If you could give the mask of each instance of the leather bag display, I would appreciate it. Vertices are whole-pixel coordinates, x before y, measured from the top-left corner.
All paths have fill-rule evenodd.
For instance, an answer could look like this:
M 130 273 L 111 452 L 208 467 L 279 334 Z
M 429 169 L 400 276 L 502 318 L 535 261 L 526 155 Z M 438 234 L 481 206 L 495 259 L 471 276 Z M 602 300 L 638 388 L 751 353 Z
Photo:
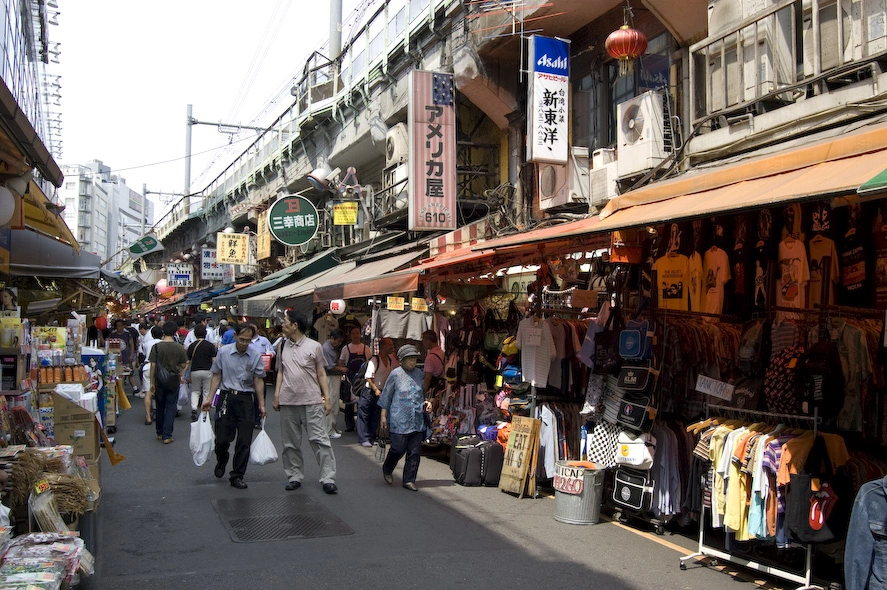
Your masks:
M 615 462 L 619 465 L 626 465 L 641 470 L 648 470 L 652 468 L 655 455 L 656 440 L 651 433 L 636 433 L 625 431 L 621 431 L 618 436 Z

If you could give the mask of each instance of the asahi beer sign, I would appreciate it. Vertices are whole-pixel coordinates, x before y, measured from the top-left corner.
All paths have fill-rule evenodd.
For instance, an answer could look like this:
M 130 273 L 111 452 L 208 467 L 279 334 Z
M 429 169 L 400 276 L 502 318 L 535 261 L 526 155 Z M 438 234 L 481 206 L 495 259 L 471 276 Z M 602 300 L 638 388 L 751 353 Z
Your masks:
M 528 134 L 528 161 L 567 164 L 569 143 L 569 41 L 534 35 L 529 40 L 530 68 Z

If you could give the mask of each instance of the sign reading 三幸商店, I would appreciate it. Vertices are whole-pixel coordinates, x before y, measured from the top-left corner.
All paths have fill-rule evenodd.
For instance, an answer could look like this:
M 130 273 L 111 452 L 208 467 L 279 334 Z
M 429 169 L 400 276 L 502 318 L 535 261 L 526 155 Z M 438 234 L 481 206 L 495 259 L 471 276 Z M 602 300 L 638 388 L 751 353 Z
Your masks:
M 247 234 L 218 232 L 217 235 L 217 262 L 220 264 L 249 264 L 249 235 Z
M 268 212 L 268 226 L 273 237 L 283 244 L 290 246 L 297 246 L 305 244 L 314 237 L 318 229 L 318 212 L 314 205 L 306 198 L 294 195 L 287 195 L 274 202 Z
M 213 248 L 203 248 L 201 251 L 201 279 L 206 280 L 221 281 L 224 277 L 224 272 L 223 267 L 219 265 L 217 258 L 217 249 Z
M 189 264 L 167 264 L 167 284 L 171 287 L 189 287 L 193 286 L 193 267 Z
M 528 133 L 528 162 L 568 163 L 569 133 L 569 41 L 535 35 L 531 35 L 529 41 L 529 64 L 530 68 Z
M 409 78 L 408 125 L 409 133 L 408 230 L 417 231 L 456 230 L 456 141 L 455 88 L 452 74 L 421 71 L 411 71 Z

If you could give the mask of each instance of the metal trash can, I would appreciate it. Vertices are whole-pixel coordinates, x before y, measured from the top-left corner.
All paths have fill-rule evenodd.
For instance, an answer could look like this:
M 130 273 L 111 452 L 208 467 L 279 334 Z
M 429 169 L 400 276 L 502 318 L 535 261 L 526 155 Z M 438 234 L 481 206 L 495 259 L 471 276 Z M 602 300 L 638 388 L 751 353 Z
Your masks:
M 572 524 L 597 524 L 600 519 L 600 510 L 602 502 L 605 473 L 604 469 L 598 469 L 594 463 L 579 461 L 557 461 L 554 481 L 555 493 L 555 508 L 554 517 L 556 521 Z

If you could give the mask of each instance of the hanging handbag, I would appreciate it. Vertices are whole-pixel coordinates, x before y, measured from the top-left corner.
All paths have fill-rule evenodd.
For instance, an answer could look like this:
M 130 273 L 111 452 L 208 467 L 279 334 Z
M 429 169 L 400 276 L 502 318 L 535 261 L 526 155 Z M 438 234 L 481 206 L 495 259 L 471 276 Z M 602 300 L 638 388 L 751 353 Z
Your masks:
M 619 387 L 630 392 L 640 392 L 651 391 L 656 379 L 659 375 L 659 371 L 653 368 L 649 365 L 633 365 L 629 366 L 623 365 L 619 373 L 617 382 Z
M 612 309 L 603 330 L 595 335 L 594 343 L 593 366 L 592 372 L 599 375 L 614 374 L 619 372 L 622 360 L 619 353 L 619 341 L 622 324 L 618 310 Z
M 656 440 L 651 433 L 634 433 L 626 431 L 621 431 L 618 436 L 617 443 L 617 451 L 615 457 L 615 462 L 619 465 L 627 465 L 642 470 L 647 470 L 651 469 L 653 464 L 656 444 Z
M 616 422 L 627 428 L 638 431 L 649 431 L 652 427 L 653 421 L 656 411 L 651 405 L 651 398 L 647 395 L 626 392 L 622 399 L 617 415 Z
M 616 466 L 616 454 L 618 437 L 621 430 L 619 426 L 604 421 L 596 423 L 594 428 L 587 436 L 587 459 L 592 462 L 600 469 L 610 468 Z
M 485 350 L 496 353 L 500 351 L 502 344 L 509 334 L 503 322 L 499 316 L 498 311 L 491 307 L 486 313 L 484 321 L 484 335 L 483 346 Z
M 653 345 L 655 332 L 652 322 L 648 320 L 629 320 L 624 328 L 619 335 L 619 353 L 622 358 L 628 360 L 646 360 L 652 358 L 653 354 Z
M 802 472 L 791 474 L 789 484 L 786 490 L 786 530 L 791 538 L 802 543 L 826 543 L 837 539 L 833 531 L 840 529 L 831 527 L 828 521 L 840 499 L 832 484 L 835 477 L 823 436 L 817 434 Z

